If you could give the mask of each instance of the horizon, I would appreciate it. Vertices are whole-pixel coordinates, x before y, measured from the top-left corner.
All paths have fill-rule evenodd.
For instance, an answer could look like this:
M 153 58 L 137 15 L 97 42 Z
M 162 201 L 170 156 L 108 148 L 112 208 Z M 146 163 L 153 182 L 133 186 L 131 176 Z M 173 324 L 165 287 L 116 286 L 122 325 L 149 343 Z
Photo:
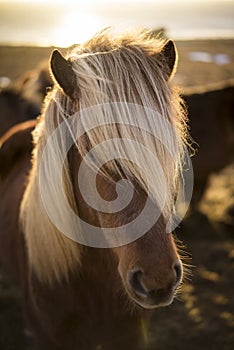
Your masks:
M 227 38 L 234 38 L 234 25 L 233 16 L 234 8 L 232 0 L 203 0 L 194 1 L 162 0 L 157 1 L 153 0 L 142 1 L 138 0 L 114 0 L 110 3 L 105 0 L 88 0 L 84 3 L 76 2 L 69 0 L 37 0 L 33 1 L 27 0 L 0 0 L 0 44 L 19 45 L 25 45 L 54 46 L 67 47 L 75 43 L 82 43 L 88 39 L 103 28 L 111 26 L 115 32 L 131 31 L 140 28 L 152 29 L 165 28 L 168 35 L 175 40 Z

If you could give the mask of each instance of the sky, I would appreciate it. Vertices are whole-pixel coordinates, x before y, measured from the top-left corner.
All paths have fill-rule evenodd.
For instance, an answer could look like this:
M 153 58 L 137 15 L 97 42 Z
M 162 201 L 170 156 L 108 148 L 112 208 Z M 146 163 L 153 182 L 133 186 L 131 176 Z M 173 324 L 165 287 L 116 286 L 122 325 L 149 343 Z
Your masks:
M 76 42 L 83 42 L 100 30 L 111 25 L 115 29 L 122 31 L 145 27 L 151 29 L 156 29 L 160 27 L 165 27 L 169 36 L 175 39 L 182 39 L 208 37 L 234 37 L 234 0 L 75 0 L 0 0 L 0 43 L 17 44 L 15 45 L 26 44 L 68 46 Z
M 123 3 L 128 4 L 133 3 L 131 4 L 138 3 L 143 3 L 141 4 L 148 3 L 161 3 L 159 2 L 168 3 L 177 3 L 179 4 L 189 2 L 211 3 L 218 2 L 222 1 L 223 0 L 0 0 L 0 2 L 15 3 L 13 2 L 22 3 L 54 3 L 58 4 L 60 3 L 65 4 L 63 3 L 69 4 L 67 3 L 74 4 L 85 3 L 89 5 L 96 4 L 101 4 L 105 3 L 110 5 L 112 3 Z M 229 2 L 233 2 L 233 0 L 224 0 L 224 1 Z

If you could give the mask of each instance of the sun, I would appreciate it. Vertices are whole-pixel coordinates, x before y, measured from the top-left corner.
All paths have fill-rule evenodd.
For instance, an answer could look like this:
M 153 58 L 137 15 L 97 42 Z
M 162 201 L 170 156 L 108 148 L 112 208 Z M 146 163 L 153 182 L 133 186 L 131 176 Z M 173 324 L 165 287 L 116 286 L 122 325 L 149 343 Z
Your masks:
M 75 43 L 79 44 L 84 42 L 100 30 L 102 29 L 102 25 L 98 17 L 92 14 L 88 13 L 76 12 L 72 12 L 64 16 L 62 23 L 54 29 L 54 31 L 51 36 L 52 38 L 52 42 L 56 45 L 62 47 L 66 47 L 71 45 Z

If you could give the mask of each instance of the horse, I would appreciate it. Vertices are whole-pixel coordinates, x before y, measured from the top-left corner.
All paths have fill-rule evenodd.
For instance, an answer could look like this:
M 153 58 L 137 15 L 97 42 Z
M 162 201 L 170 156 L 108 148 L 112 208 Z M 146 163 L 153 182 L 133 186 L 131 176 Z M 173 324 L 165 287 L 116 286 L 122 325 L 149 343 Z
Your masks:
M 47 62 L 42 61 L 34 70 L 27 71 L 20 76 L 13 84 L 16 89 L 22 93 L 23 97 L 33 102 L 38 109 L 41 110 L 42 104 L 47 92 L 53 85 L 53 81 L 51 77 L 47 66 Z
M 0 89 L 0 107 L 1 111 L 0 118 L 0 137 L 12 127 L 17 124 L 31 119 L 35 119 L 40 113 L 44 99 L 48 90 L 53 84 L 52 78 L 50 76 L 49 71 L 45 63 L 41 63 L 35 70 L 27 71 L 20 76 L 16 81 L 14 81 L 7 86 Z
M 182 282 L 185 268 L 169 223 L 178 187 L 178 175 L 184 160 L 184 145 L 188 138 L 186 116 L 179 92 L 171 81 L 177 62 L 177 52 L 173 41 L 162 42 L 143 34 L 113 36 L 103 30 L 87 42 L 76 47 L 65 57 L 56 49 L 50 57 L 50 68 L 55 86 L 46 98 L 40 120 L 23 123 L 11 129 L 1 142 L 0 155 L 0 204 L 0 258 L 7 272 L 12 275 L 21 288 L 26 328 L 30 329 L 35 346 L 39 349 L 103 349 L 141 349 L 149 344 L 148 328 L 153 309 L 171 304 Z M 91 174 L 95 171 L 96 190 L 100 194 L 96 201 L 91 190 Z M 89 227 L 98 231 L 96 241 L 88 240 L 90 234 Z M 167 196 L 161 207 L 160 189 L 165 185 Z M 76 179 L 86 159 L 87 165 L 81 177 L 82 187 Z M 118 201 L 117 210 L 108 212 L 109 204 Z M 152 215 L 143 214 L 148 202 Z M 144 217 L 142 226 L 137 219 L 142 212 Z M 145 148 L 149 149 L 148 156 L 140 156 Z M 134 221 L 138 223 L 127 230 L 128 224 Z M 107 143 L 108 147 L 100 149 L 95 147 Z M 105 232 L 110 229 L 114 242 Z M 152 154 L 156 154 L 158 161 L 152 161 Z M 132 190 L 126 191 L 125 180 Z M 84 199 L 88 192 L 91 203 Z M 104 200 L 106 207 L 97 206 Z M 148 182 L 143 170 L 148 170 Z M 155 222 L 150 219 L 157 213 Z M 143 148 L 137 148 L 139 140 Z M 136 163 L 141 158 L 141 166 Z M 114 155 L 110 160 L 109 152 Z M 151 134 L 157 129 L 157 135 Z M 105 123 L 99 122 L 104 117 Z M 165 139 L 165 145 L 160 139 Z M 53 218 L 54 213 L 58 222 Z
M 24 96 L 22 92 L 13 86 L 9 86 L 1 89 L 0 92 L 0 137 L 4 135 L 11 127 L 21 122 L 25 121 L 29 119 L 34 119 L 40 114 L 40 110 L 38 106 L 30 99 Z
M 234 161 L 234 125 L 233 121 L 234 109 L 234 79 L 230 79 L 226 81 L 203 86 L 192 87 L 185 89 L 182 97 L 186 105 L 189 119 L 190 134 L 197 144 L 197 154 L 192 159 L 194 174 L 194 196 L 192 201 L 192 205 L 196 206 L 204 193 L 210 175 L 219 171 Z

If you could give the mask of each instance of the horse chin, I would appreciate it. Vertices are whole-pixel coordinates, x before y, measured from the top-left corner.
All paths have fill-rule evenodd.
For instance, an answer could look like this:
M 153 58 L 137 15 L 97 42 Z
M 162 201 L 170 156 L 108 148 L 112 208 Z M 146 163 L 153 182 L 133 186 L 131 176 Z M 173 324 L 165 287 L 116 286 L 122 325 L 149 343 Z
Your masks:
M 167 299 L 163 300 L 164 301 L 157 302 L 152 299 L 146 298 L 139 298 L 139 297 L 132 294 L 131 292 L 127 291 L 129 297 L 132 302 L 137 306 L 141 308 L 150 310 L 162 307 L 168 306 L 173 302 L 174 298 L 174 294 L 170 295 Z

